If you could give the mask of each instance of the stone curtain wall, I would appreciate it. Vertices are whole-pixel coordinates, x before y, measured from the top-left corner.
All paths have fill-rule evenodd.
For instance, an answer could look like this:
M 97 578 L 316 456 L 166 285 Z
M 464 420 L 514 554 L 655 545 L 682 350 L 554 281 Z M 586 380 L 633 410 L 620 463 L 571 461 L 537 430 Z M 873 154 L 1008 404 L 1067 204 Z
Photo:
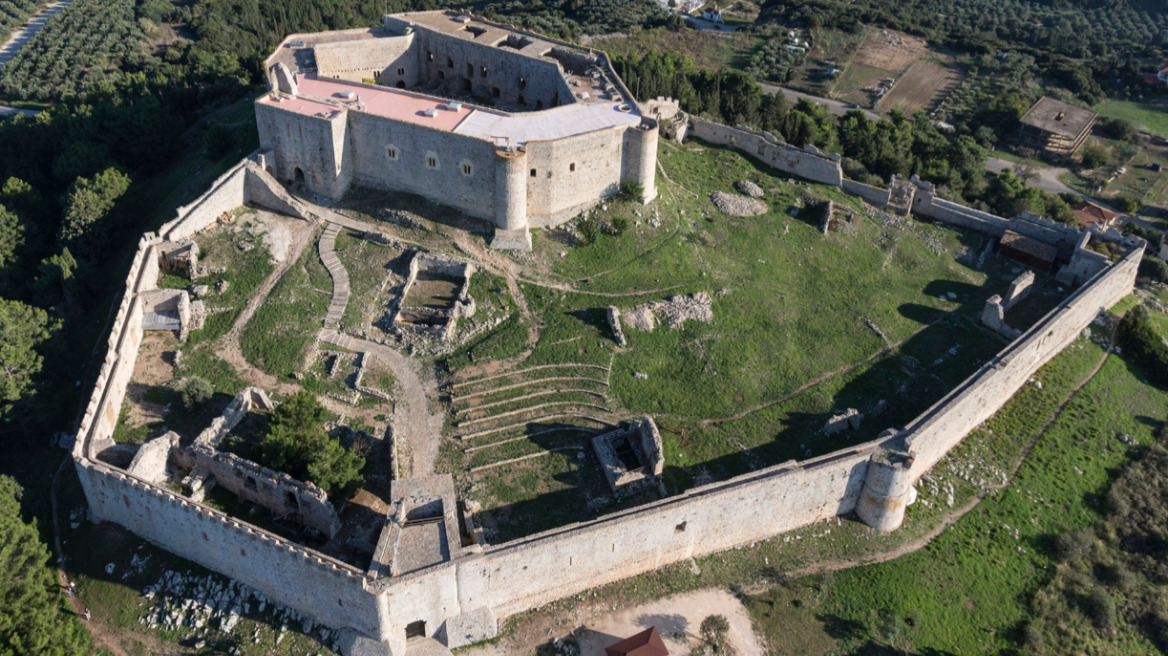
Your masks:
M 857 182 L 849 179 L 844 179 L 841 186 L 843 190 L 853 195 L 857 196 L 874 205 L 882 207 L 888 204 L 890 197 L 890 190 L 876 187 Z
M 788 462 L 726 481 L 696 488 L 678 496 L 590 522 L 570 526 L 488 549 L 479 563 L 472 559 L 459 568 L 459 591 L 464 610 L 489 605 L 501 618 L 592 587 L 645 572 L 678 561 L 768 538 L 822 519 L 850 513 L 856 504 L 874 444 L 868 444 L 801 463 Z
M 906 427 L 908 444 L 916 459 L 912 468 L 913 478 L 918 479 L 955 446 L 972 430 L 995 413 L 1036 371 L 1075 339 L 1094 319 L 1100 311 L 1110 307 L 1131 292 L 1144 247 L 1133 250 L 1115 265 L 1099 273 L 952 392 Z
M 284 109 L 280 105 L 256 102 L 255 109 L 261 150 L 269 153 L 276 176 L 285 182 L 296 179 L 296 169 L 300 169 L 304 177 L 304 182 L 311 191 L 335 200 L 340 198 L 347 189 L 352 167 L 347 166 L 346 133 L 348 112 L 340 108 L 330 111 L 324 117 L 308 116 Z
M 157 545 L 212 570 L 223 573 L 283 604 L 335 628 L 347 627 L 369 636 L 380 637 L 384 626 L 377 597 L 365 591 L 363 573 L 355 568 L 191 501 L 165 488 L 145 483 L 101 463 L 82 461 L 77 466 L 93 520 L 114 522 Z
M 546 227 L 558 225 L 597 203 L 599 199 L 615 196 L 619 191 L 623 167 L 624 135 L 627 129 L 612 129 L 588 133 L 551 141 L 534 141 L 526 143 L 528 192 L 527 205 L 528 222 L 531 227 Z M 536 175 L 530 176 L 533 169 Z
M 840 187 L 844 181 L 839 155 L 824 154 L 813 146 L 798 148 L 784 143 L 769 133 L 742 128 L 733 128 L 695 117 L 689 134 L 708 142 L 732 147 L 766 164 L 785 172 L 813 181 Z
M 245 171 L 248 159 L 244 159 L 214 181 L 209 190 L 190 204 L 178 207 L 177 218 L 163 225 L 159 232 L 166 240 L 175 241 L 186 239 L 210 225 L 221 215 L 243 205 L 246 199 L 245 192 Z

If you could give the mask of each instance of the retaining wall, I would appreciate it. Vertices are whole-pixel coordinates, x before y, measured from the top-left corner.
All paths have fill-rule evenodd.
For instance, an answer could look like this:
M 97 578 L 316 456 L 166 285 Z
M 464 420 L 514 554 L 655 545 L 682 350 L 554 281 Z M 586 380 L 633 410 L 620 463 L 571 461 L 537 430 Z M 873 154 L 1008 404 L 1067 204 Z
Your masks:
M 890 197 L 890 189 L 881 188 L 861 183 L 848 179 L 844 179 L 841 186 L 843 190 L 851 194 L 862 198 L 868 202 L 879 207 L 883 207 L 888 204 Z

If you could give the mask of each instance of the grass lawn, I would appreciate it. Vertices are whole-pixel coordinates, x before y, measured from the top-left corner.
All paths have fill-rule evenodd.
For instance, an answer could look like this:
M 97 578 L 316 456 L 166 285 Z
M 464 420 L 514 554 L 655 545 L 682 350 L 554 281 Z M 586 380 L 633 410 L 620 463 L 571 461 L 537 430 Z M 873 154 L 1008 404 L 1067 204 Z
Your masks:
M 1012 485 L 994 494 L 925 549 L 888 563 L 842 571 L 826 579 L 801 581 L 752 598 L 749 606 L 776 654 L 825 653 L 871 649 L 873 644 L 924 653 L 967 653 L 1008 651 L 1020 647 L 1021 629 L 1029 614 L 1027 601 L 1057 571 L 1051 545 L 1054 536 L 1101 521 L 1101 496 L 1131 452 L 1116 436 L 1122 432 L 1145 444 L 1153 440 L 1153 429 L 1164 420 L 1168 395 L 1141 382 L 1121 358 L 1112 355 L 1096 378 L 1077 394 L 1037 443 Z M 1123 644 L 1125 654 L 1152 654 L 1158 651 L 1130 625 L 1121 625 L 1119 636 L 1093 630 L 1090 639 Z M 784 638 L 795 627 L 795 633 L 825 634 L 832 651 L 799 652 L 788 649 Z M 1011 406 L 988 424 L 995 433 L 1004 428 Z M 1098 347 L 1085 347 L 1086 353 L 1098 356 Z
M 1168 138 L 1168 108 L 1162 104 L 1115 100 L 1105 100 L 1097 105 L 1094 109 L 1104 117 L 1128 120 L 1140 129 L 1159 136 Z
M 305 248 L 298 261 L 281 278 L 266 301 L 248 323 L 241 336 L 240 345 L 244 356 L 263 371 L 279 377 L 287 377 L 304 366 L 303 358 L 306 350 L 313 341 L 323 322 L 332 293 L 332 280 L 320 260 L 317 248 Z

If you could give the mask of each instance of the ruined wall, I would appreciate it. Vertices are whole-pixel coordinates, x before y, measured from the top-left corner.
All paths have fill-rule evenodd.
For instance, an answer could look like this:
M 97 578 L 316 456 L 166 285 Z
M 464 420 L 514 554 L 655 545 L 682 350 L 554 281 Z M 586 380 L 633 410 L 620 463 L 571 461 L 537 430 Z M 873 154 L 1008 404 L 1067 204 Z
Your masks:
M 619 191 L 623 165 L 624 135 L 626 129 L 614 128 L 574 136 L 552 141 L 533 141 L 526 144 L 528 174 L 527 195 L 527 209 L 529 225 L 533 227 L 555 226 L 573 217 L 602 199 L 616 195 Z
M 286 474 L 268 469 L 230 453 L 217 451 L 210 447 L 196 444 L 178 458 L 193 468 L 203 468 L 215 479 L 216 483 L 242 499 L 269 509 L 278 515 L 294 513 L 300 515 L 300 522 L 305 526 L 322 534 L 331 539 L 340 525 L 336 512 L 324 491 L 317 487 L 297 480 Z
M 878 207 L 883 207 L 888 204 L 890 197 L 890 189 L 884 189 L 861 183 L 845 178 L 842 182 L 842 189 L 851 194 L 857 196 Z
M 345 41 L 315 44 L 313 48 L 319 76 L 357 82 L 372 80 L 391 88 L 400 82 L 407 87 L 412 87 L 419 82 L 418 49 L 414 47 L 416 35 L 412 33 L 399 36 L 388 36 L 360 40 L 355 48 L 353 41 Z
M 301 177 L 309 190 L 332 199 L 339 199 L 347 189 L 352 175 L 348 160 L 346 128 L 346 116 L 351 113 L 339 108 L 325 112 L 323 116 L 308 116 L 283 109 L 279 105 L 258 102 L 254 104 L 260 140 L 260 149 L 269 152 L 274 174 L 278 179 L 288 182 L 295 181 Z
M 179 207 L 176 218 L 162 226 L 159 232 L 167 241 L 176 241 L 186 239 L 215 222 L 220 215 L 243 205 L 246 199 L 245 171 L 247 159 L 238 163 L 214 181 L 209 189 L 190 204 Z
M 1134 250 L 1113 266 L 1098 274 L 954 390 L 906 427 L 905 432 L 909 446 L 916 456 L 912 469 L 914 479 L 919 478 L 972 430 L 995 413 L 1030 377 L 1033 373 L 1076 338 L 1102 310 L 1111 306 L 1131 292 L 1144 248 Z
M 1010 226 L 1010 222 L 1006 219 L 936 197 L 935 192 L 930 188 L 921 188 L 915 196 L 912 209 L 914 213 L 934 219 L 941 222 L 954 225 L 997 237 L 1001 237 Z
M 844 182 L 839 155 L 825 154 L 810 145 L 800 148 L 783 143 L 771 134 L 742 127 L 733 128 L 695 117 L 689 134 L 708 142 L 732 147 L 782 171 L 813 181 L 839 187 Z
M 83 461 L 76 464 L 93 520 L 114 522 L 159 546 L 215 571 L 224 573 L 278 602 L 336 628 L 349 627 L 369 636 L 380 636 L 383 625 L 377 597 L 364 591 L 364 575 L 357 569 L 184 498 L 162 487 L 147 484 L 105 465 Z

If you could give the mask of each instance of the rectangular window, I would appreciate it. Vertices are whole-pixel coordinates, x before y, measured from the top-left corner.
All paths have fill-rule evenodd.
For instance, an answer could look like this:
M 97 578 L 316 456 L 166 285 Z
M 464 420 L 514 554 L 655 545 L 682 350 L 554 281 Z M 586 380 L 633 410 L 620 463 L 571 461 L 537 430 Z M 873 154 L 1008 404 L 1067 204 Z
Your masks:
M 576 169 L 576 165 L 575 163 L 571 163 L 569 169 L 570 171 L 574 172 Z
M 533 169 L 530 170 L 530 176 L 533 177 L 537 177 L 537 170 L 533 168 Z
M 470 176 L 473 174 L 473 168 L 471 164 L 463 162 L 461 168 L 463 175 Z
M 454 68 L 454 61 L 452 57 L 448 57 L 447 62 L 448 68 Z
M 431 156 L 427 158 L 427 164 L 428 168 L 435 169 L 438 167 L 438 161 L 436 157 Z
M 398 157 L 398 153 L 396 148 L 391 146 L 386 148 L 386 154 L 388 159 L 392 160 L 396 160 Z
M 405 74 L 405 69 L 403 68 L 398 68 L 397 70 L 397 74 L 400 76 L 404 76 Z

